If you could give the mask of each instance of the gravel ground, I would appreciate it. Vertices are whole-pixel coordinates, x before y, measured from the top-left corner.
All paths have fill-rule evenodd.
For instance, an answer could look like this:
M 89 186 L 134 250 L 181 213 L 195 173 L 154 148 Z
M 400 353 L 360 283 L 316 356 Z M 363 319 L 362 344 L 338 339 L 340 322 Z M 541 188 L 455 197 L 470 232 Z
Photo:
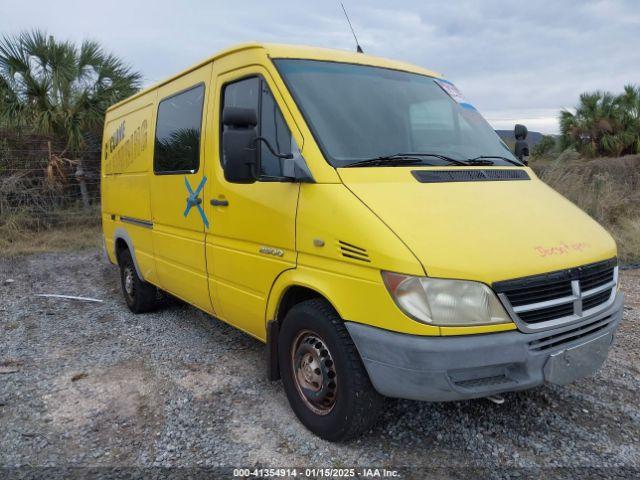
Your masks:
M 262 344 L 189 306 L 175 302 L 159 313 L 135 316 L 128 311 L 120 295 L 117 268 L 104 264 L 99 253 L 91 252 L 44 254 L 0 261 L 0 466 L 157 466 L 372 467 L 437 467 L 482 468 L 494 473 L 501 468 L 592 467 L 629 467 L 640 473 L 639 345 L 640 309 L 640 270 L 626 270 L 621 277 L 628 301 L 618 339 L 603 369 L 595 376 L 565 387 L 545 386 L 530 391 L 508 394 L 502 406 L 483 400 L 435 404 L 392 400 L 377 426 L 363 438 L 346 444 L 332 444 L 318 439 L 300 425 L 290 409 L 280 383 L 266 381 Z M 105 303 L 85 303 L 34 297 L 34 293 L 59 293 L 100 298 Z

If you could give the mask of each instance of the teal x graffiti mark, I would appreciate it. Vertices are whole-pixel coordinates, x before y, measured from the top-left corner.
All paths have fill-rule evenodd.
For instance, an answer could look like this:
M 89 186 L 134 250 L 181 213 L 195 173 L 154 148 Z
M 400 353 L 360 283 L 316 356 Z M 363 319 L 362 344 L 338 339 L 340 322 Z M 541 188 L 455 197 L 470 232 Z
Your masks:
M 185 185 L 189 193 L 187 200 L 186 208 L 184 212 L 184 217 L 187 217 L 192 207 L 196 207 L 199 213 L 206 228 L 209 228 L 209 223 L 204 211 L 202 207 L 202 200 L 199 195 L 205 184 L 207 180 L 207 176 L 204 176 L 195 191 L 192 188 L 188 181 L 185 175 Z

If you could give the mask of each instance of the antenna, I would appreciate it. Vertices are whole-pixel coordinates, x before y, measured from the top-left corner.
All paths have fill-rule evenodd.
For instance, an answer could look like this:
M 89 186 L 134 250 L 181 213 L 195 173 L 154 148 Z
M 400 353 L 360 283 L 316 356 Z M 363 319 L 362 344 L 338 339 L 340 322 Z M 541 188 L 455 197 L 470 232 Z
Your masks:
M 354 37 L 356 44 L 356 49 L 358 53 L 364 53 L 359 43 L 356 35 L 345 8 L 342 2 L 340 2 L 343 11 L 348 23 Z

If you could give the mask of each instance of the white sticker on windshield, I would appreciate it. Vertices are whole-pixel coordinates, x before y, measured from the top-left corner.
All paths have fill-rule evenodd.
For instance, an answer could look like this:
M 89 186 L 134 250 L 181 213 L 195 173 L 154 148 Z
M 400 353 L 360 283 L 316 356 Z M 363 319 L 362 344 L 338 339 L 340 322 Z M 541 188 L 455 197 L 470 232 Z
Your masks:
M 475 110 L 474 106 L 467 102 L 465 98 L 458 88 L 452 83 L 446 80 L 442 79 L 434 79 L 435 83 L 441 87 L 452 99 L 465 108 L 469 108 Z

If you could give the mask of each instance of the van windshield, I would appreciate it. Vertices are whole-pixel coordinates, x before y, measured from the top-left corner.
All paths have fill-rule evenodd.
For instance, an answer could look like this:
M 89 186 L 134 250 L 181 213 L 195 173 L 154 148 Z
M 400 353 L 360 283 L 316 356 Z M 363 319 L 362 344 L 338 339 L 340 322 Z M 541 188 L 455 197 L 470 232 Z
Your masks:
M 465 102 L 455 87 L 449 82 L 424 75 L 378 67 L 323 61 L 291 59 L 275 59 L 274 63 L 294 97 L 326 158 L 336 168 L 375 158 L 394 156 L 404 152 L 420 153 L 423 163 L 431 165 L 459 164 L 473 159 L 486 158 L 481 164 L 507 165 L 520 164 L 488 123 L 473 106 Z

